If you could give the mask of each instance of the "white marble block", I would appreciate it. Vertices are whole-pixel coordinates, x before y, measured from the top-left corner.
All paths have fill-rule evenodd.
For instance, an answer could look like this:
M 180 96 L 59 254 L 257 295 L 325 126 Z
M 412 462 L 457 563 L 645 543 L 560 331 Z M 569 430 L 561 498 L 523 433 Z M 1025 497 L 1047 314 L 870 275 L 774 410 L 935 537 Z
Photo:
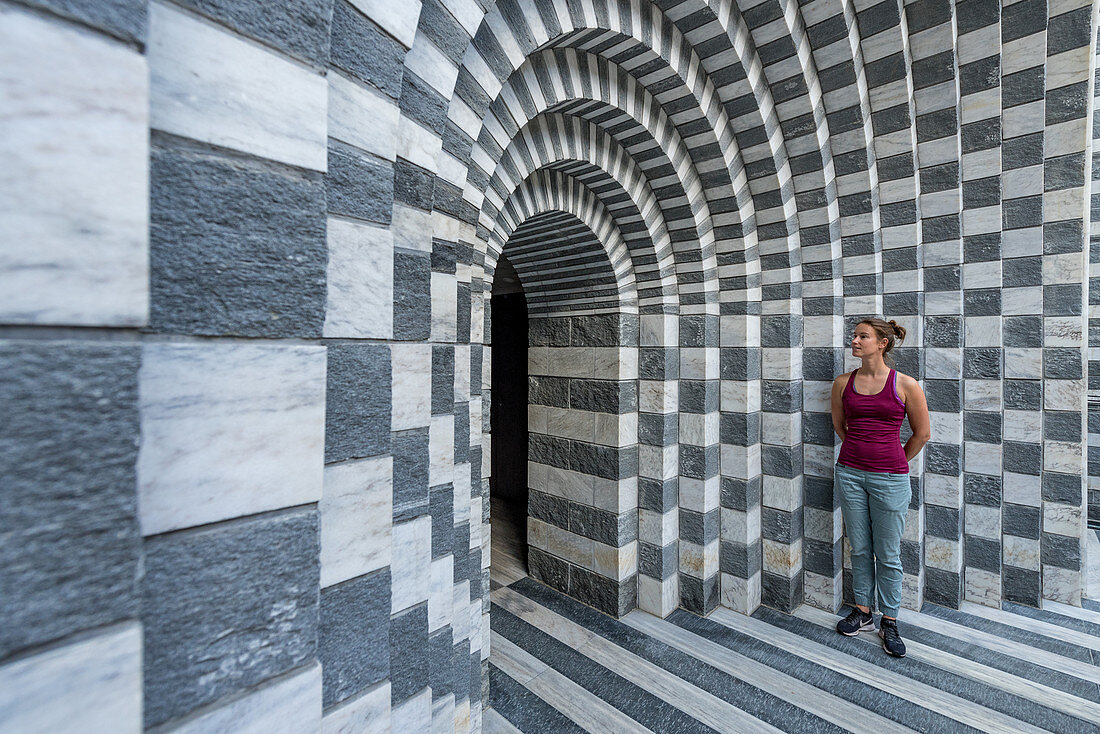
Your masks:
M 148 54 L 151 81 L 150 110 L 152 128 L 297 166 L 324 172 L 327 165 L 327 84 L 323 76 L 213 24 L 166 5 L 150 3 L 149 14 Z
M 86 732 L 138 733 L 142 731 L 142 630 L 138 623 L 130 623 L 110 628 L 101 634 L 43 652 L 0 666 L 0 731 L 24 734 L 39 732 L 54 734 L 80 734 Z
M 140 517 L 143 533 L 149 535 L 320 500 L 324 462 L 326 359 L 324 347 L 227 343 L 148 343 L 144 348 L 139 380 L 142 442 L 137 463 Z
M 386 681 L 377 685 L 356 697 L 337 706 L 324 715 L 321 728 L 322 734 L 387 734 L 391 733 L 390 720 L 390 702 L 391 696 L 390 683 Z
M 387 339 L 392 337 L 393 305 L 393 237 L 389 229 L 329 217 L 327 224 L 328 263 L 327 268 L 327 299 L 323 333 L 325 337 Z
M 320 504 L 321 586 L 326 587 L 390 565 L 391 554 L 392 502 L 392 457 L 385 456 L 325 466 L 323 491 Z
M 432 421 L 431 411 L 432 371 L 432 346 L 428 344 L 415 344 L 393 343 L 391 347 L 392 400 L 391 427 L 393 431 L 428 427 Z
M 393 525 L 392 534 L 393 539 L 391 577 L 391 613 L 396 613 L 429 599 L 432 574 L 431 557 L 431 516 L 422 516 L 414 520 Z
M 67 25 L 7 6 L 0 8 L 0 317 L 8 324 L 142 326 L 148 321 L 148 78 L 145 60 L 138 52 Z
M 205 712 L 172 729 L 173 734 L 206 734 L 210 732 L 232 732 L 236 734 L 294 734 L 319 731 L 322 723 L 322 680 L 320 664 L 315 664 L 302 671 L 283 676 L 225 704 Z

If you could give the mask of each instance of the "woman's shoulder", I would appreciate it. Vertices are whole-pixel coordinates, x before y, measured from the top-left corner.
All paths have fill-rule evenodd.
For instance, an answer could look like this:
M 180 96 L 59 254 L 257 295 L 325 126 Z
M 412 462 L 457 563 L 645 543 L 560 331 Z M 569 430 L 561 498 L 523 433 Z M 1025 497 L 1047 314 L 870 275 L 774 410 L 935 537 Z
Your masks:
M 834 387 L 845 388 L 851 376 L 852 372 L 844 372 L 835 377 L 833 383 Z
M 919 389 L 919 382 L 913 377 L 896 370 L 895 371 L 895 381 L 899 392 L 913 388 Z

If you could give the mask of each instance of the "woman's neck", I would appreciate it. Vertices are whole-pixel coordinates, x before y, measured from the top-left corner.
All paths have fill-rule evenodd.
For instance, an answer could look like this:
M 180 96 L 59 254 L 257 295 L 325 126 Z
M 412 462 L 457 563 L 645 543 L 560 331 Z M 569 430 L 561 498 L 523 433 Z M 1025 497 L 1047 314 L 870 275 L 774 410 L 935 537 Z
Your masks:
M 866 375 L 876 377 L 889 373 L 890 368 L 886 364 L 882 355 L 862 356 L 862 365 L 859 371 Z

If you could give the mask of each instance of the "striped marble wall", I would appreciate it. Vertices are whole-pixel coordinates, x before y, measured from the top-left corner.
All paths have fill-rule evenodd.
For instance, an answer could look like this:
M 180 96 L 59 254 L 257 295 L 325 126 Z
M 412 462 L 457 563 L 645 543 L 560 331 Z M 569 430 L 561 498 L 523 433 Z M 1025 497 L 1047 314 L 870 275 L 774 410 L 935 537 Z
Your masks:
M 1081 603 L 1087 516 L 1097 519 L 1097 375 L 1097 274 L 1091 201 L 1097 7 L 1087 0 L 742 0 L 284 0 L 273 2 L 0 0 L 0 151 L 0 389 L 9 419 L 0 424 L 2 525 L 0 593 L 0 710 L 52 731 L 105 715 L 117 730 L 207 730 L 245 718 L 270 731 L 477 730 L 488 679 L 488 481 L 492 447 L 489 296 L 501 252 L 516 266 L 530 305 L 532 571 L 546 582 L 607 612 L 815 607 L 835 612 L 851 580 L 831 473 L 836 449 L 828 405 L 831 378 L 855 367 L 845 346 L 854 323 L 870 313 L 895 318 L 910 331 L 897 365 L 924 382 L 934 439 L 912 466 L 913 498 L 903 545 L 905 604 Z

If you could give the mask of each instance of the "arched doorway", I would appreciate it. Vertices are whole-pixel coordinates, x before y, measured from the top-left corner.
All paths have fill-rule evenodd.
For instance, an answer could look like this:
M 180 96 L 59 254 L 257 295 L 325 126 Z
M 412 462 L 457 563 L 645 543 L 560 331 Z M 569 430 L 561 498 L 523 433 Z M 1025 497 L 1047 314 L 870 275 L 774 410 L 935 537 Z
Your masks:
M 527 575 L 528 439 L 528 322 L 526 297 L 516 271 L 505 255 L 500 255 L 491 293 L 490 312 L 491 367 L 492 381 L 490 422 L 495 440 L 492 446 L 490 488 L 492 549 L 491 583 L 507 585 Z

